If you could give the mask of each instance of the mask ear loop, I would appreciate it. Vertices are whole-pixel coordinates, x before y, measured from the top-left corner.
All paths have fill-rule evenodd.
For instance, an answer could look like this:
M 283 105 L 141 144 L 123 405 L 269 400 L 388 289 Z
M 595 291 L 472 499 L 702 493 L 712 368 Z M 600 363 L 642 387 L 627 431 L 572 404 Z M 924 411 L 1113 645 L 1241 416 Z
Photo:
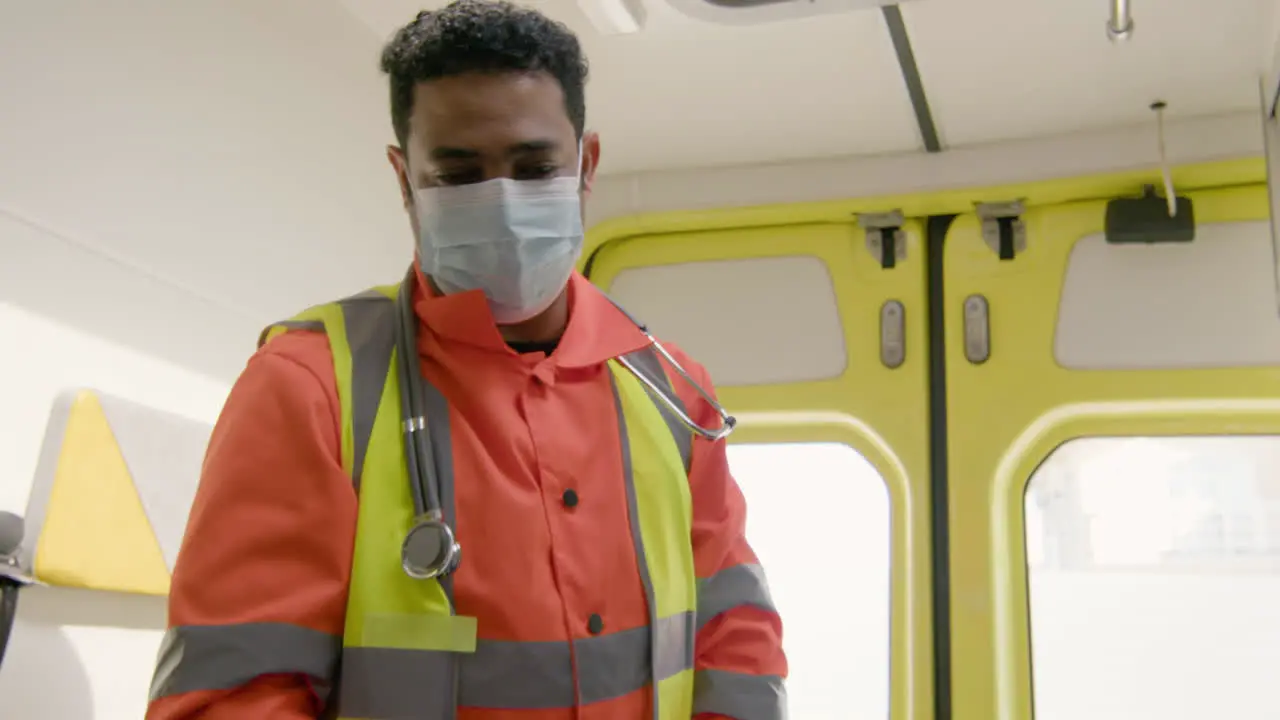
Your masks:
M 577 162 L 576 183 L 580 191 L 583 190 L 585 158 L 583 152 L 584 148 L 585 130 L 584 135 L 579 138 L 577 149 Z

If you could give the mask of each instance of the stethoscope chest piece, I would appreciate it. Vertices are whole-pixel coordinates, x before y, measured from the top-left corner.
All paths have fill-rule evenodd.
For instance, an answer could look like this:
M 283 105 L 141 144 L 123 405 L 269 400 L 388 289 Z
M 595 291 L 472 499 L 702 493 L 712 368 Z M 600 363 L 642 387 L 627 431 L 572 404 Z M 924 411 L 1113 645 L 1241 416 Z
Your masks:
M 442 520 L 428 515 L 417 518 L 403 540 L 401 554 L 403 570 L 409 577 L 422 580 L 443 577 L 455 572 L 460 564 L 461 550 L 449 525 Z

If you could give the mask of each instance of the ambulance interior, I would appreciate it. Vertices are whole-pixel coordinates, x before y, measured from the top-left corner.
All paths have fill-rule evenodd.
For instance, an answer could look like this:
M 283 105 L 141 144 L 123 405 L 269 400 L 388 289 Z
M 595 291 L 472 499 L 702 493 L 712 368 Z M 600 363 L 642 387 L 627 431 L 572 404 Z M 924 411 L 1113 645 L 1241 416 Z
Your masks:
M 578 33 L 591 63 L 587 124 L 602 135 L 602 175 L 590 198 L 584 272 L 656 332 L 708 366 L 722 401 L 741 421 L 728 453 L 751 510 L 749 531 L 784 619 L 793 719 L 1272 720 L 1280 641 L 1280 323 L 1268 149 L 1275 150 L 1278 6 L 1271 0 L 905 0 L 534 0 Z M 0 0 L 0 342 L 5 392 L 0 410 L 0 509 L 26 517 L 26 528 L 1 550 L 45 584 L 22 589 L 0 672 L 0 716 L 12 720 L 140 719 L 165 617 L 165 591 L 210 427 L 264 324 L 401 276 L 413 246 L 383 147 L 393 140 L 377 58 L 382 41 L 432 0 Z M 1173 185 L 1179 214 L 1108 226 L 1109 203 L 1152 189 L 1158 210 Z

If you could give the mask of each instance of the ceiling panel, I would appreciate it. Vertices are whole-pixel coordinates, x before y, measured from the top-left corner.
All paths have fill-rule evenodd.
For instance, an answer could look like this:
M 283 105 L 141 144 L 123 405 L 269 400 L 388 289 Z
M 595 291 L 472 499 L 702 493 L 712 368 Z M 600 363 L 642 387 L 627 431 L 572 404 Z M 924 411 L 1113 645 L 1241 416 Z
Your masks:
M 602 134 L 602 169 L 605 173 L 765 162 L 842 155 L 912 151 L 921 148 L 918 131 L 887 31 L 877 9 L 742 27 L 725 26 L 687 18 L 660 0 L 645 0 L 650 15 L 641 34 L 604 37 L 595 31 L 573 0 L 543 0 L 531 4 L 577 31 L 591 64 L 588 111 L 589 125 Z M 383 36 L 388 36 L 425 4 L 408 0 L 344 0 L 347 7 Z
M 960 145 L 1046 135 L 1152 120 L 1149 104 L 1158 98 L 1169 102 L 1168 116 L 1190 116 L 1257 108 L 1258 78 L 1271 15 L 1269 0 L 1166 0 L 1133 3 L 1136 31 L 1128 43 L 1112 44 L 1105 35 L 1109 3 L 1093 0 L 923 0 L 902 5 L 931 106 L 946 145 Z

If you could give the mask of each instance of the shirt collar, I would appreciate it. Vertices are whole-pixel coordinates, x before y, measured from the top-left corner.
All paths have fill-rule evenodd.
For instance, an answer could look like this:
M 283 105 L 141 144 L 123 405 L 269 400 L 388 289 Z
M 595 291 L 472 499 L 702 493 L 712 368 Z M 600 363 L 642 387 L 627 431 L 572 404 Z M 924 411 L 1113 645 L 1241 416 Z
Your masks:
M 640 327 L 622 311 L 599 289 L 575 269 L 568 282 L 569 323 L 551 359 L 558 367 L 571 368 L 588 367 L 643 348 L 651 342 Z M 513 353 L 502 337 L 481 290 L 444 295 L 437 293 L 426 280 L 420 268 L 416 274 L 418 280 L 415 298 L 415 310 L 425 330 L 440 337 L 442 341 L 450 341 L 500 353 Z

